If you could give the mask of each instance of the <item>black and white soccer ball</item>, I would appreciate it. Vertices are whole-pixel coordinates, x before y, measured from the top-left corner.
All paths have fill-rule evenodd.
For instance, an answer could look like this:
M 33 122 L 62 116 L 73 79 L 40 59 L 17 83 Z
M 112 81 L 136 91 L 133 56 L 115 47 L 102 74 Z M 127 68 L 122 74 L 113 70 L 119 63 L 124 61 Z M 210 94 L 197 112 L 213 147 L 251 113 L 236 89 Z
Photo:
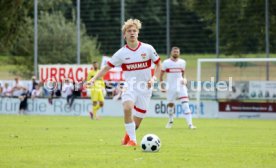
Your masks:
M 142 139 L 141 143 L 141 147 L 142 151 L 147 152 L 157 152 L 159 151 L 161 147 L 161 143 L 160 139 L 157 135 L 153 134 L 149 134 L 145 135 Z

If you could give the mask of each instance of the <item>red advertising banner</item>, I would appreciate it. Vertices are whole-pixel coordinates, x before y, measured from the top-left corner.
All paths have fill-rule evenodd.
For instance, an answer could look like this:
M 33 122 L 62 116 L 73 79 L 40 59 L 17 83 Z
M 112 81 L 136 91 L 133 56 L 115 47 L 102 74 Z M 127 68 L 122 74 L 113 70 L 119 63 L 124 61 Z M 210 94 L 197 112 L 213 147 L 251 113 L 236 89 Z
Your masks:
M 43 82 L 48 81 L 56 81 L 60 82 L 67 78 L 72 79 L 70 80 L 80 82 L 86 80 L 89 70 L 93 68 L 92 65 L 87 64 L 83 65 L 78 65 L 74 64 L 68 65 L 70 64 L 54 64 L 52 65 L 39 65 L 39 80 Z
M 272 113 L 276 113 L 276 103 L 261 103 L 243 102 L 219 102 L 219 112 L 263 112 Z
M 89 70 L 92 69 L 92 65 L 77 65 L 73 64 L 69 65 L 56 64 L 54 65 L 39 65 L 39 80 L 43 82 L 53 80 L 51 81 L 56 81 L 60 82 L 67 78 L 71 79 L 72 81 L 81 82 L 86 80 Z M 123 81 L 123 71 L 118 68 L 114 68 L 109 71 L 108 71 L 104 77 L 104 80 L 119 81 Z

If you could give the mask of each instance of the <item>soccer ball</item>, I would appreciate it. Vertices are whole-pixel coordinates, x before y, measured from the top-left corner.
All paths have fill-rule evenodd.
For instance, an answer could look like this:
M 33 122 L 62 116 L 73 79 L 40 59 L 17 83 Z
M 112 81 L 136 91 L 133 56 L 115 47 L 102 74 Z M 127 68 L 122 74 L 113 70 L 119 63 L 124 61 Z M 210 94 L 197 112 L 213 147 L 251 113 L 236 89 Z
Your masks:
M 158 152 L 160 150 L 161 146 L 161 142 L 158 136 L 154 134 L 149 134 L 145 135 L 142 139 L 141 144 L 142 151 L 147 152 Z

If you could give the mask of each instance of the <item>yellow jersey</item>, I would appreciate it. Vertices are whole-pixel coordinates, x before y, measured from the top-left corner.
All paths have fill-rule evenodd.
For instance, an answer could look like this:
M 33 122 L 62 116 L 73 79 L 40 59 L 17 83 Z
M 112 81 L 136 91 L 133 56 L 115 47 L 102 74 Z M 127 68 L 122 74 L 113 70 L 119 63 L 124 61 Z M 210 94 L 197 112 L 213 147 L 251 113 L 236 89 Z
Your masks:
M 103 78 L 96 80 L 93 86 L 91 88 L 91 86 L 88 88 L 93 89 L 103 89 L 105 88 L 105 84 Z M 87 81 L 88 81 L 94 77 L 99 71 L 100 70 L 94 71 L 96 70 L 91 70 L 88 72 Z

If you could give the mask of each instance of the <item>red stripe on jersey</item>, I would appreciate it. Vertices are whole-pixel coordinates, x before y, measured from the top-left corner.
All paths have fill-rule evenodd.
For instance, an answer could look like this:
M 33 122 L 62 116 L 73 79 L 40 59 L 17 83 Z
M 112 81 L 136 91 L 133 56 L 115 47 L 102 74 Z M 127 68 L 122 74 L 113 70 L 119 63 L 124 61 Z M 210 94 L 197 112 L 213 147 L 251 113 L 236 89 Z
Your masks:
M 153 63 L 156 64 L 160 61 L 160 57 Z
M 167 68 L 165 71 L 168 73 L 176 73 L 183 72 L 185 71 L 181 68 Z
M 138 50 L 141 45 L 141 42 L 139 40 L 138 45 L 135 49 L 130 48 L 126 43 L 126 48 L 127 48 L 132 51 L 134 51 Z
M 141 109 L 135 106 L 134 105 L 134 109 L 138 112 L 142 113 L 146 113 L 146 110 Z
M 113 64 L 108 61 L 107 63 L 109 66 L 113 68 L 114 67 L 115 67 Z
M 123 71 L 129 71 L 140 70 L 148 68 L 152 67 L 151 66 L 151 59 L 148 60 L 143 62 L 137 62 L 126 64 L 122 64 L 121 67 Z

